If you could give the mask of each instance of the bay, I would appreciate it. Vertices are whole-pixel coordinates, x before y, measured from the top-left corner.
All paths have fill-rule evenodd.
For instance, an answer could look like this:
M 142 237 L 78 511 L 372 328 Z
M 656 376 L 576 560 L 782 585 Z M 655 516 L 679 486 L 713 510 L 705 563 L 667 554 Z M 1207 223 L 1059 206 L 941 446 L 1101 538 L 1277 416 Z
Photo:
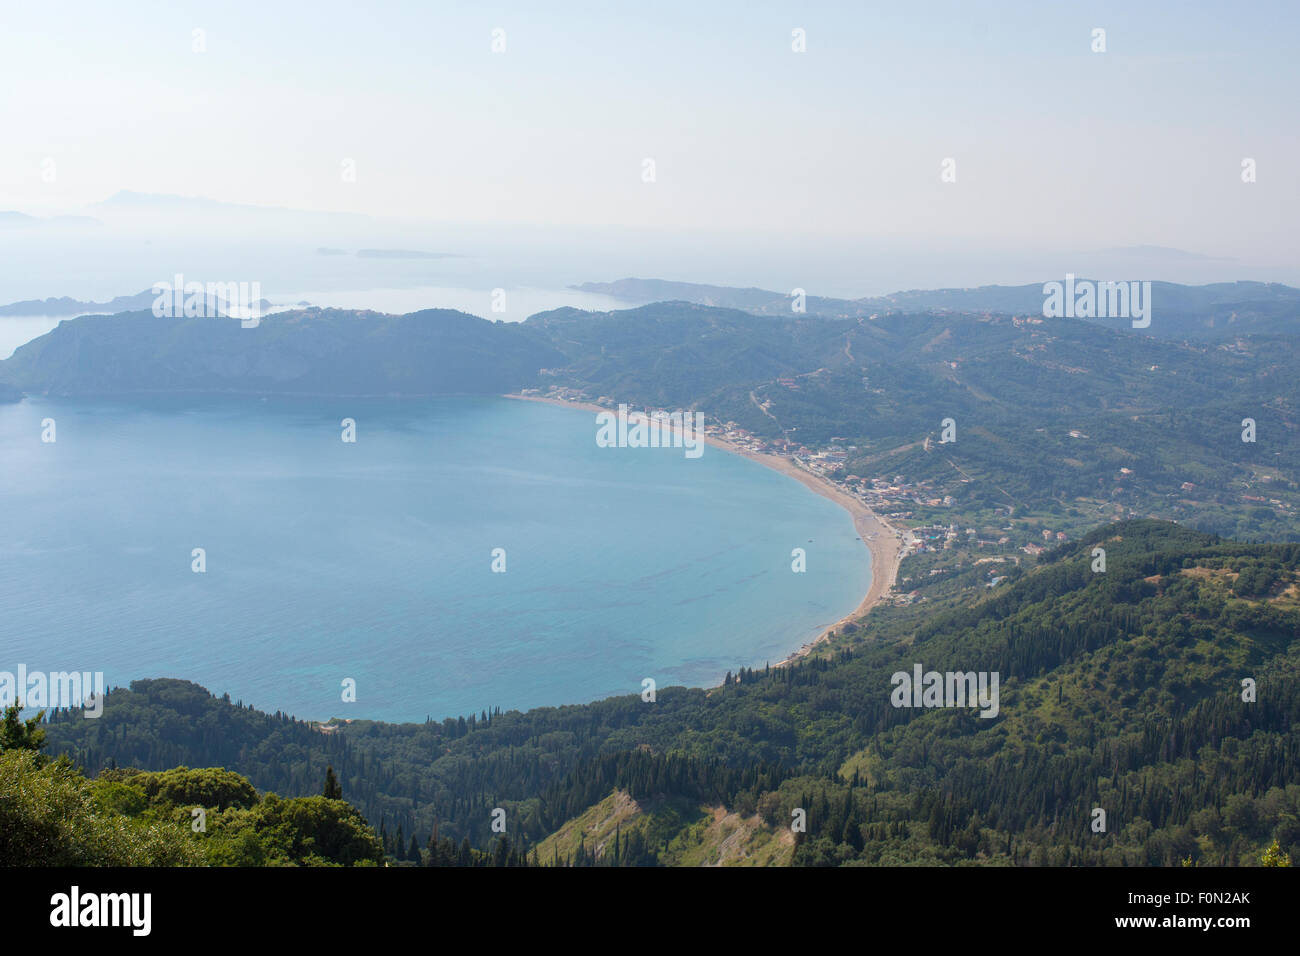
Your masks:
M 402 721 L 570 703 L 641 692 L 643 682 L 711 686 L 730 670 L 779 660 L 855 607 L 870 583 L 869 557 L 846 512 L 790 478 L 711 446 L 696 460 L 679 449 L 599 448 L 591 412 L 500 398 L 450 398 L 419 401 L 170 396 L 123 401 L 32 398 L 0 408 L 0 669 L 103 671 L 110 685 L 147 677 L 181 677 L 260 708 L 318 720 L 336 716 Z M 791 549 L 807 551 L 807 573 L 791 572 Z M 341 441 L 343 418 L 356 420 L 356 443 Z M 206 572 L 191 571 L 194 548 L 205 549 Z M 56 442 L 40 441 L 44 419 L 55 421 Z M 342 701 L 344 679 L 356 682 L 356 703 Z M 493 551 L 504 548 L 505 573 L 493 572 Z

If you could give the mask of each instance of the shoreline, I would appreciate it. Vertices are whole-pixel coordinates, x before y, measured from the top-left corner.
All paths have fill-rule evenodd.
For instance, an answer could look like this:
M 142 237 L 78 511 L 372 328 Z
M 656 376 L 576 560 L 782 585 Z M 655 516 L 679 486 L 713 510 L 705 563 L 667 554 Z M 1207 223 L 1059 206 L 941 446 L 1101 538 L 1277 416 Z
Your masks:
M 826 478 L 809 471 L 784 456 L 753 451 L 722 438 L 704 435 L 703 439 L 706 443 L 746 458 L 798 481 L 811 491 L 837 504 L 849 513 L 859 537 L 871 556 L 871 583 L 867 592 L 854 610 L 826 628 L 815 638 L 772 666 L 784 666 L 810 654 L 816 647 L 829 639 L 832 632 L 851 622 L 856 623 L 884 598 L 895 585 L 905 541 L 901 533 L 865 504 Z M 590 402 L 580 402 L 534 395 L 506 394 L 504 398 L 541 403 L 596 413 L 612 410 Z

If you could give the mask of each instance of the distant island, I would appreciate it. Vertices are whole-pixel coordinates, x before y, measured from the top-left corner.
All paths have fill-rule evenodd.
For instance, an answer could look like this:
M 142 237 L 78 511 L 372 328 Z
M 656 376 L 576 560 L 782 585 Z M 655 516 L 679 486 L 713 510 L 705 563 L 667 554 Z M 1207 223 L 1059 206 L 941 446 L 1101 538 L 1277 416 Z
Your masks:
M 106 302 L 85 301 L 66 297 L 26 300 L 0 306 L 0 316 L 73 316 L 87 314 L 114 314 L 152 309 L 157 294 L 150 289 L 132 295 L 116 297 Z M 257 303 L 258 310 L 263 312 L 276 306 L 264 298 Z M 214 305 L 224 310 L 225 302 L 217 297 L 213 297 Z
M 361 249 L 355 254 L 360 258 L 409 259 L 431 259 L 454 258 L 454 254 L 441 253 L 413 250 L 391 249 Z

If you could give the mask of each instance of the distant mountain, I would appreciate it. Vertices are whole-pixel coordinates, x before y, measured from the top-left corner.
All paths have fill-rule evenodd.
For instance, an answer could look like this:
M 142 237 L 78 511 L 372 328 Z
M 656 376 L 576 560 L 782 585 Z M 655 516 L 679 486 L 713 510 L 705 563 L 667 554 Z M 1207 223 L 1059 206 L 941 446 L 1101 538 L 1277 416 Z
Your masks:
M 92 313 L 112 314 L 151 309 L 157 296 L 151 289 L 129 296 L 119 296 L 107 302 L 100 302 L 77 300 L 69 297 L 49 298 L 42 300 L 27 300 L 0 306 L 0 316 L 71 316 Z M 227 311 L 227 304 L 220 296 L 205 297 L 209 305 L 208 311 L 223 314 Z M 257 305 L 258 311 L 263 313 L 275 305 L 263 297 Z
M 1223 339 L 1246 333 L 1300 333 L 1300 289 L 1274 283 L 1242 282 L 1192 286 L 1157 281 L 1151 283 L 1152 323 L 1142 333 L 1170 339 Z M 1043 283 L 1018 286 L 985 286 L 969 289 L 908 290 L 881 297 L 842 299 L 807 295 L 805 302 L 806 313 L 839 318 L 864 318 L 893 312 L 912 313 L 941 312 L 1042 316 L 1044 307 Z M 606 283 L 589 282 L 573 287 L 585 292 L 606 294 L 634 302 L 675 300 L 735 309 L 763 315 L 792 314 L 794 299 L 788 294 L 753 288 L 737 288 L 651 279 L 628 278 Z M 1131 329 L 1130 319 L 1089 319 L 1115 329 Z
M 399 316 L 366 312 L 310 309 L 264 316 L 257 327 L 245 328 L 237 320 L 204 318 L 157 318 L 149 310 L 112 316 L 88 316 L 61 323 L 56 329 L 21 347 L 0 366 L 0 379 L 26 391 L 62 395 L 95 395 L 149 392 L 241 392 L 267 394 L 422 395 L 457 393 L 497 394 L 536 382 L 540 368 L 562 363 L 564 357 L 533 331 L 448 310 L 431 310 Z
M 155 296 L 150 290 L 128 296 L 119 296 L 107 302 L 98 302 L 77 300 L 69 297 L 48 298 L 43 300 L 25 300 L 0 306 L 0 316 L 29 316 L 33 315 L 56 316 L 69 316 L 93 312 L 114 313 L 151 308 Z
M 754 287 L 740 288 L 653 279 L 625 278 L 611 282 L 588 282 L 570 287 L 580 291 L 607 295 L 631 302 L 645 303 L 675 301 L 761 313 L 791 313 L 791 296 Z M 831 299 L 819 299 L 838 308 L 851 300 Z
M 131 207 L 185 209 L 240 208 L 258 211 L 259 207 L 221 202 L 203 197 L 189 197 L 170 194 L 143 193 L 127 190 L 121 190 L 105 199 L 90 204 L 95 207 Z

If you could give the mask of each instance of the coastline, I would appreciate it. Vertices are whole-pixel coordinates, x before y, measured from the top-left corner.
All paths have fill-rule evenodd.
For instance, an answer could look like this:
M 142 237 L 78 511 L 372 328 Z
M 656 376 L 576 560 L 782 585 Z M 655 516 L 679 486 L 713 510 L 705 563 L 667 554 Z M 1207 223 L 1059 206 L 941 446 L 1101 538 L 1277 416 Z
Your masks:
M 904 538 L 901 532 L 878 515 L 864 503 L 825 478 L 803 468 L 791 459 L 778 455 L 753 451 L 722 438 L 704 435 L 706 443 L 746 458 L 796 480 L 813 492 L 837 504 L 849 513 L 859 537 L 871 555 L 871 583 L 867 592 L 854 610 L 822 631 L 818 637 L 806 643 L 773 666 L 780 667 L 806 656 L 846 623 L 858 622 L 894 588 L 904 549 Z M 611 410 L 596 404 L 534 395 L 506 394 L 504 398 L 542 403 L 592 412 L 607 412 Z

